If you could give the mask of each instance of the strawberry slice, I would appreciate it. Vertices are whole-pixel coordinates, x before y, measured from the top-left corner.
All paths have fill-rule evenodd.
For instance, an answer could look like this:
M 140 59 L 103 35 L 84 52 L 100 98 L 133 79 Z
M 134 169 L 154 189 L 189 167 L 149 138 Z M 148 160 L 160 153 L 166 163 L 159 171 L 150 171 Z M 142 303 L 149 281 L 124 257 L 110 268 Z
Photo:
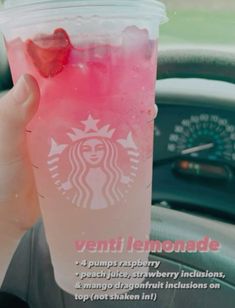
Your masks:
M 55 76 L 60 73 L 68 62 L 68 60 L 72 46 L 68 35 L 64 29 L 60 28 L 56 29 L 52 35 L 41 35 L 37 36 L 34 40 L 27 40 L 26 45 L 27 52 L 31 58 L 35 66 L 38 70 L 41 75 L 46 78 Z

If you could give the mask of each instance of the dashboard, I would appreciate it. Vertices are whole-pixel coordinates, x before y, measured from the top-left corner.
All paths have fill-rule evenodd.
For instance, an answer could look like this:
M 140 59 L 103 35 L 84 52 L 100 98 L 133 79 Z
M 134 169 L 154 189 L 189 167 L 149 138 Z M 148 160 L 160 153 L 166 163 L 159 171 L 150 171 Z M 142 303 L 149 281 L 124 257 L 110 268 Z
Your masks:
M 166 86 L 164 91 L 159 90 L 158 101 L 159 114 L 155 122 L 155 136 L 154 153 L 153 176 L 153 203 L 161 203 L 175 209 L 197 213 L 204 216 L 212 216 L 225 221 L 235 221 L 235 103 L 232 96 L 230 100 L 217 96 L 215 93 L 208 96 L 196 93 L 196 87 L 190 94 L 170 93 Z

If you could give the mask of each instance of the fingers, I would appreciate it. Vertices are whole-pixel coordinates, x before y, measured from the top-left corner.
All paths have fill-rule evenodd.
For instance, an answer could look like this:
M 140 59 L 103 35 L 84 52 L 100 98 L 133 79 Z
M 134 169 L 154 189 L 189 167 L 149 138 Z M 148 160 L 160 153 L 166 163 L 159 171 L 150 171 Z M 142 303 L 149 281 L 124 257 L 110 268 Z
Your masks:
M 7 94 L 0 99 L 0 162 L 5 162 L 5 160 L 13 160 L 27 151 L 25 143 L 25 130 L 26 126 L 32 118 L 38 109 L 40 97 L 40 93 L 38 85 L 36 81 L 32 76 L 28 75 L 24 75 L 19 79 L 14 88 L 10 90 Z
M 32 76 L 28 75 L 22 75 L 12 90 L 9 91 L 0 101 L 0 118 L 1 122 L 7 122 L 10 127 L 20 127 L 24 128 L 31 119 L 36 112 L 38 108 L 39 103 L 40 93 L 38 85 L 36 81 Z
M 27 229 L 32 226 L 39 215 L 38 201 L 32 166 L 27 147 L 26 126 L 32 118 L 38 109 L 40 96 L 39 88 L 35 79 L 29 75 L 23 75 L 18 81 L 12 90 L 0 99 L 0 218 L 18 227 Z

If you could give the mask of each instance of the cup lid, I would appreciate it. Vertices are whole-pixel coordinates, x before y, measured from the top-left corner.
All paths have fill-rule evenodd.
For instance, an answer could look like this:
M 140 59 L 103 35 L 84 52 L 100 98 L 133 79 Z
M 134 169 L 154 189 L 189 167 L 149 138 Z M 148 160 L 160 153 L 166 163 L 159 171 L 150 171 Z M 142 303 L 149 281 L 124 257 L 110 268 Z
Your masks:
M 3 8 L 0 12 L 0 24 L 11 22 L 15 20 L 15 19 L 23 21 L 25 19 L 37 19 L 41 16 L 47 15 L 53 19 L 55 17 L 61 16 L 61 10 L 63 9 L 63 16 L 67 17 L 72 14 L 77 13 L 81 14 L 81 16 L 103 16 L 110 17 L 114 16 L 147 17 L 155 17 L 159 18 L 159 24 L 167 21 L 165 5 L 159 1 L 155 0 L 82 0 L 7 0 L 3 0 Z

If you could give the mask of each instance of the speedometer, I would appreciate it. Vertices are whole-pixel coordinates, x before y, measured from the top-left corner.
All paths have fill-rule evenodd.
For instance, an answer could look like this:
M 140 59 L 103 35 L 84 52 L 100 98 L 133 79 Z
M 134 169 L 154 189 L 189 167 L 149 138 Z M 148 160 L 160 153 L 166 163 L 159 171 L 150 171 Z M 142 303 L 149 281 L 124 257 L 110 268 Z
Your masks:
M 193 115 L 189 118 L 183 119 L 179 124 L 174 127 L 174 132 L 169 136 L 168 151 L 173 154 L 177 154 L 188 155 L 192 157 L 216 161 L 220 160 L 225 161 L 235 162 L 235 126 L 230 124 L 228 120 L 217 115 L 201 114 L 199 115 Z

